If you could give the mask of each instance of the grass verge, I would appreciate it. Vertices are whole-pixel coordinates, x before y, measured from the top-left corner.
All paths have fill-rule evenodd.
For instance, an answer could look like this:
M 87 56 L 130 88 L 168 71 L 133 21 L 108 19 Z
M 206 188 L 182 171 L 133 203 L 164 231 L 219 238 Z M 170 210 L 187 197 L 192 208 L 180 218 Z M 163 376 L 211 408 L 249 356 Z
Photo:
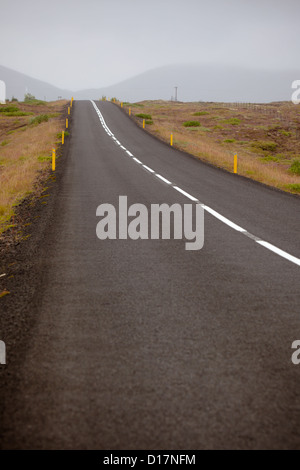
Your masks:
M 146 128 L 149 132 L 166 143 L 170 143 L 170 134 L 173 134 L 173 146 L 178 149 L 191 154 L 218 167 L 233 172 L 233 162 L 234 154 L 238 154 L 238 173 L 242 175 L 276 188 L 293 193 L 299 194 L 300 177 L 299 170 L 300 150 L 300 117 L 297 107 L 291 103 L 286 102 L 272 103 L 265 105 L 243 105 L 220 103 L 190 103 L 160 101 L 144 101 L 140 103 L 124 103 L 125 109 L 131 107 L 132 118 L 141 126 L 140 117 L 151 116 L 152 125 Z M 191 116 L 199 116 L 199 121 L 190 120 Z M 138 110 L 143 106 L 143 114 Z
M 15 212 L 15 208 L 26 196 L 34 191 L 35 184 L 40 175 L 51 167 L 51 155 L 52 147 L 57 144 L 57 137 L 63 126 L 62 114 L 66 107 L 66 101 L 61 101 L 53 103 L 40 104 L 36 108 L 35 114 L 32 112 L 32 103 L 22 104 L 14 112 L 30 112 L 30 115 L 37 114 L 34 118 L 18 121 L 13 120 L 12 116 L 4 116 L 6 112 L 2 113 L 0 108 L 0 115 L 2 115 L 0 122 L 0 137 L 9 135 L 9 139 L 3 139 L 0 149 L 0 234 L 8 227 L 11 219 Z

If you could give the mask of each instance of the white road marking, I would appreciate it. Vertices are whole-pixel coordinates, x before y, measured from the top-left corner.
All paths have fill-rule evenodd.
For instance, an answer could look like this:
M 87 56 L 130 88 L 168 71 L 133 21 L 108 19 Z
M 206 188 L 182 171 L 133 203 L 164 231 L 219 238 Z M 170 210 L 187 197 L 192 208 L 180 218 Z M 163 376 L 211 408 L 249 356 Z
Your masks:
M 246 232 L 246 230 L 236 224 L 232 222 L 228 219 L 217 212 L 209 207 L 205 205 L 202 207 L 208 212 L 221 221 L 235 230 L 239 231 L 240 232 Z
M 156 173 L 156 177 L 162 180 L 163 181 L 168 184 L 172 184 L 171 182 L 159 174 Z
M 173 188 L 191 200 L 201 205 L 206 211 L 219 220 L 233 229 L 245 235 L 267 249 L 273 252 L 291 262 L 299 266 L 300 266 L 300 259 L 280 249 L 268 242 L 261 239 L 250 233 L 246 230 L 233 222 L 208 206 L 202 203 L 196 198 L 180 188 L 178 186 L 172 185 Z M 124 149 L 128 155 L 132 157 L 138 164 L 142 164 L 143 167 L 155 176 L 168 184 L 172 184 L 171 182 L 150 168 L 145 165 L 139 160 L 135 157 L 124 147 L 121 144 L 107 126 L 101 112 L 94 102 L 91 99 L 91 102 L 97 113 L 99 115 L 100 121 L 102 125 L 110 137 Z
M 184 195 L 190 199 L 195 202 L 199 202 L 199 200 L 191 195 L 180 188 L 176 186 L 172 186 L 173 188 Z
M 154 170 L 143 164 L 141 165 L 148 171 L 152 173 L 155 173 Z
M 263 246 L 271 251 L 288 260 L 294 263 L 299 266 L 300 266 L 300 259 L 297 258 L 280 249 L 268 242 L 262 240 L 258 240 L 255 242 Z

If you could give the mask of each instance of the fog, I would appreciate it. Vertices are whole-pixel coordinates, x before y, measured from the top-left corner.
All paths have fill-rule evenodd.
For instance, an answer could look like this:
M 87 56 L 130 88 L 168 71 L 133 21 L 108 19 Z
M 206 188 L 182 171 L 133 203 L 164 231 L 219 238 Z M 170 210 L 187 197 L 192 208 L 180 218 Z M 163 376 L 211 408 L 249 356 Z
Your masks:
M 0 64 L 60 87 L 73 90 L 108 86 L 153 68 L 171 64 L 194 64 L 229 65 L 256 69 L 285 70 L 299 68 L 298 36 L 300 21 L 300 0 L 153 0 L 54 0 L 50 1 L 36 0 L 17 1 L 0 0 L 1 25 L 0 30 Z

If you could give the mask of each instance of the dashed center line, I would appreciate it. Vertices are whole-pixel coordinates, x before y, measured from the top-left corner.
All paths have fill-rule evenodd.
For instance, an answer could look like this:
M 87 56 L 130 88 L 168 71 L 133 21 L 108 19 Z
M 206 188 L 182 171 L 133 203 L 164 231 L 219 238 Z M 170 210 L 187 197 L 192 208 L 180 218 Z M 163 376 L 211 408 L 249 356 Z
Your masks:
M 143 164 L 141 165 L 148 171 L 152 173 L 155 173 L 154 170 Z
M 168 180 L 159 174 L 156 173 L 156 177 L 160 179 L 166 183 L 171 185 L 172 183 Z
M 174 184 L 166 178 L 156 172 L 144 164 L 119 142 L 106 124 L 102 114 L 94 101 L 90 100 L 95 110 L 104 129 L 107 133 L 115 142 L 123 150 L 137 163 L 142 165 L 142 167 L 165 183 L 169 185 L 174 189 L 179 192 L 192 201 L 201 205 L 203 209 L 222 222 L 233 229 L 241 233 L 260 245 L 276 254 L 293 263 L 300 266 L 300 259 L 278 248 L 270 243 L 259 238 L 233 222 L 208 206 L 202 203 L 195 197 Z

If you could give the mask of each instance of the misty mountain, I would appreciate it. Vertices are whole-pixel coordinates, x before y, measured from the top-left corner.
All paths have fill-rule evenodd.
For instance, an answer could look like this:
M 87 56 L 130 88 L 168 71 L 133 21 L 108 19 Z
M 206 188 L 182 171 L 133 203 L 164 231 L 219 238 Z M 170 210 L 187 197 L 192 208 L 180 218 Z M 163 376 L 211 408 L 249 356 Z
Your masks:
M 28 91 L 40 99 L 53 100 L 60 96 L 68 99 L 73 95 L 75 99 L 98 99 L 104 95 L 108 97 L 116 97 L 124 101 L 135 101 L 160 99 L 169 100 L 175 94 L 174 87 L 178 86 L 178 101 L 185 101 L 265 102 L 276 101 L 287 101 L 291 99 L 292 90 L 291 85 L 294 80 L 300 79 L 300 69 L 281 71 L 257 70 L 228 66 L 198 65 L 173 65 L 153 69 L 108 87 L 77 91 L 63 90 L 10 69 L 0 66 L 0 78 L 6 82 L 7 90 L 7 97 L 11 98 L 12 94 L 19 99 L 24 99 L 24 94 Z
M 33 94 L 38 99 L 50 101 L 57 100 L 59 96 L 70 99 L 72 95 L 72 92 L 67 90 L 63 90 L 43 81 L 38 80 L 26 75 L 0 65 L 0 80 L 3 80 L 6 84 L 6 96 L 9 100 L 13 96 L 20 100 L 24 101 L 24 96 L 27 92 Z
M 296 70 L 283 71 L 253 70 L 229 66 L 195 65 L 182 65 L 178 66 L 172 65 L 151 70 L 121 82 L 112 86 L 95 90 L 85 90 L 76 93 L 77 99 L 100 97 L 104 95 L 111 97 L 115 96 L 125 101 L 140 101 L 146 99 L 160 99 L 169 100 L 175 93 L 174 87 L 178 85 L 178 101 L 198 101 L 257 102 L 286 101 L 291 99 L 292 90 L 291 85 L 293 81 L 300 78 L 300 69 Z

